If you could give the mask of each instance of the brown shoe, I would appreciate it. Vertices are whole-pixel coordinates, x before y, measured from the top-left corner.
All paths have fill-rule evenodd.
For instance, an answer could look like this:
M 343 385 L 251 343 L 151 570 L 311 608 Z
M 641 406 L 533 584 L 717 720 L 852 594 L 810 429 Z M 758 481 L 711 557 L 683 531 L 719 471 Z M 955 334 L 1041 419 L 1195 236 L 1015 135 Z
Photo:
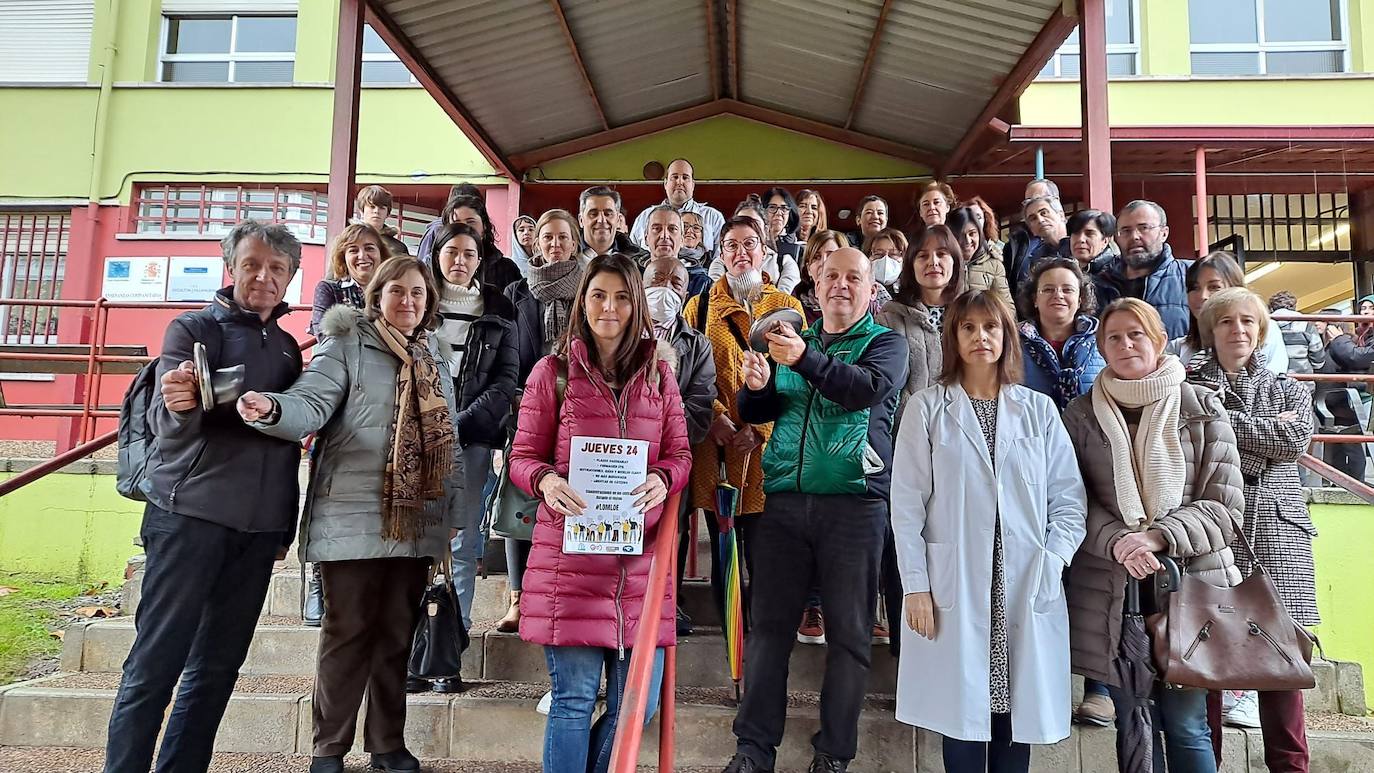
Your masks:
M 510 606 L 506 614 L 497 624 L 496 631 L 504 633 L 518 633 L 520 616 L 519 604 L 521 595 L 521 591 L 511 591 L 510 598 Z
M 826 644 L 822 611 L 819 607 L 809 607 L 804 611 L 797 635 L 797 640 L 802 643 L 811 644 Z
M 1115 719 L 1115 707 L 1110 697 L 1097 694 L 1088 694 L 1076 710 L 1076 719 L 1081 723 L 1105 727 L 1111 725 Z
M 884 624 L 876 621 L 872 629 L 872 643 L 876 645 L 885 645 L 890 643 L 890 633 L 888 627 Z

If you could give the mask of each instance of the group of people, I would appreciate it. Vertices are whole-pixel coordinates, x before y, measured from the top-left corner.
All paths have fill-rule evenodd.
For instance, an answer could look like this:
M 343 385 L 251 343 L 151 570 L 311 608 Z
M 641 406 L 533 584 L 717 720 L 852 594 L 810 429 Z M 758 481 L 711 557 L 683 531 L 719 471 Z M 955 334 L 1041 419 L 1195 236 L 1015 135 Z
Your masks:
M 828 648 L 811 772 L 836 773 L 852 761 L 875 642 L 899 659 L 897 719 L 941 734 L 948 771 L 1027 771 L 1031 747 L 1067 737 L 1072 717 L 1109 725 L 1122 689 L 1113 673 L 1128 575 L 1148 587 L 1165 553 L 1214 585 L 1233 586 L 1258 567 L 1230 546 L 1243 531 L 1297 623 L 1317 624 L 1309 519 L 1296 466 L 1313 433 L 1312 395 L 1278 363 L 1294 348 L 1227 252 L 1188 262 L 1172 256 L 1165 210 L 1148 200 L 1067 215 L 1052 181 L 1032 181 L 1019 223 L 1004 242 L 993 209 L 936 181 L 916 190 L 914 223 L 894 229 L 883 198 L 864 197 L 849 234 L 833 228 L 820 192 L 772 187 L 725 214 L 697 200 L 690 161 L 668 165 L 664 201 L 630 218 L 614 188 L 585 189 L 576 206 L 515 220 L 503 255 L 480 194 L 458 185 L 412 258 L 386 225 L 391 195 L 374 185 L 358 194 L 357 217 L 329 246 L 330 277 L 317 287 L 310 329 L 320 340 L 307 366 L 278 321 L 301 247 L 283 226 L 242 222 L 222 242 L 231 286 L 169 326 L 157 370 L 162 395 L 148 414 L 157 439 L 148 467 L 143 537 L 148 559 L 137 633 L 110 723 L 107 771 L 147 771 L 164 710 L 181 678 L 160 754 L 181 769 L 203 769 L 265 594 L 272 563 L 296 537 L 300 441 L 313 434 L 311 472 L 299 529 L 301 558 L 317 567 L 305 615 L 321 625 L 311 772 L 342 771 L 364 693 L 368 699 L 363 745 L 381 771 L 419 770 L 402 737 L 407 690 L 454 691 L 462 685 L 406 679 L 410 636 L 430 573 L 447 562 L 467 626 L 497 451 L 512 484 L 540 501 L 531 540 L 505 540 L 511 604 L 498 626 L 544 648 L 552 690 L 544 743 L 545 771 L 606 771 L 638 627 L 655 626 L 658 644 L 649 696 L 658 696 L 663 648 L 691 630 L 672 593 L 646 600 L 653 539 L 639 556 L 564 552 L 564 519 L 583 514 L 589 499 L 569 482 L 572 437 L 615 437 L 647 442 L 647 477 L 631 496 L 648 530 L 685 527 L 698 510 L 717 541 L 716 487 L 726 481 L 740 491 L 735 527 L 747 576 L 745 676 L 728 773 L 771 771 L 785 725 L 789 653 L 799 640 Z M 1215 772 L 1221 756 L 1218 694 L 1159 684 L 1154 700 L 1156 769 Z M 1253 693 L 1271 771 L 1307 770 L 1301 692 Z M 215 368 L 245 363 L 246 391 L 236 404 L 203 410 L 190 363 L 193 343 L 205 343 Z M 1374 361 L 1374 333 L 1330 348 Z M 805 322 L 755 331 L 756 320 L 785 308 Z M 1071 706 L 1071 672 L 1088 679 L 1082 706 Z M 713 561 L 711 586 L 723 605 L 723 568 Z M 603 682 L 606 711 L 593 720 Z M 662 512 L 677 492 L 681 510 Z

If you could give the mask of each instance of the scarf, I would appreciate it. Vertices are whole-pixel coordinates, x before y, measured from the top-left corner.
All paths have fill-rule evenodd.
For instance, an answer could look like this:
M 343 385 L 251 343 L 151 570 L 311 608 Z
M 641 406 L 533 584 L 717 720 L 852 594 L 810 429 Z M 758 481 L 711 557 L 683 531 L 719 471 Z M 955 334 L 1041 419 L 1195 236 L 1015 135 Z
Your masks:
M 761 297 L 763 284 L 765 280 L 763 274 L 755 268 L 739 278 L 727 272 L 726 279 L 730 295 L 746 309 L 752 318 L 752 305 Z
M 544 306 L 542 325 L 544 344 L 556 341 L 562 336 L 568 327 L 572 303 L 582 276 L 583 263 L 575 256 L 569 259 L 547 264 L 540 258 L 539 265 L 531 264 L 528 279 L 531 292 Z
M 392 446 L 386 465 L 382 506 L 382 538 L 396 541 L 419 540 L 427 527 L 440 523 L 438 511 L 426 515 L 424 502 L 440 498 L 444 493 L 444 483 L 453 466 L 454 434 L 449 408 L 442 388 L 440 371 L 429 349 L 427 332 L 420 331 L 410 339 L 379 318 L 374 324 L 383 342 L 402 362 L 396 378 L 396 408 L 393 420 Z
M 1052 396 L 1061 412 L 1067 407 L 1068 402 L 1080 395 L 1082 377 L 1090 358 L 1077 356 L 1081 346 L 1094 345 L 1091 337 L 1081 337 L 1091 323 L 1086 323 L 1082 316 L 1075 321 L 1075 330 L 1063 344 L 1062 353 L 1056 353 L 1053 347 L 1032 322 L 1022 322 L 1020 328 L 1026 353 L 1031 361 L 1052 379 L 1054 392 Z
M 1186 467 L 1178 432 L 1180 388 L 1186 373 L 1176 357 L 1166 354 L 1155 371 L 1140 380 L 1121 380 L 1109 369 L 1103 370 L 1095 381 L 1091 394 L 1094 414 L 1109 442 L 1118 504 L 1124 523 L 1133 529 L 1139 530 L 1181 505 L 1186 478 Z M 1133 443 L 1121 406 L 1142 409 L 1140 423 Z

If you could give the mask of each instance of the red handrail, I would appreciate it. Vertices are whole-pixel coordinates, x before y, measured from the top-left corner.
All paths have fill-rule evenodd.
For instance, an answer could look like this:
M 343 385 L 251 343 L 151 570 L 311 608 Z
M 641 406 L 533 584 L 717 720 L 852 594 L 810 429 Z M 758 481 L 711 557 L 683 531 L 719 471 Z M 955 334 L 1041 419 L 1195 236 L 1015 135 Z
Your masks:
M 118 431 L 114 430 L 86 443 L 77 446 L 45 462 L 39 464 L 11 478 L 0 483 L 0 496 L 7 495 L 17 489 L 111 444 L 117 440 Z
M 679 494 L 667 498 L 654 541 L 650 574 L 639 617 L 640 623 L 632 649 L 628 676 L 618 718 L 610 766 L 611 773 L 632 773 L 636 771 L 658 636 L 662 602 L 665 592 L 675 593 L 675 583 L 670 581 L 676 563 L 678 528 Z M 659 772 L 673 773 L 675 709 L 675 658 L 676 646 L 665 648 L 665 655 L 660 708 Z

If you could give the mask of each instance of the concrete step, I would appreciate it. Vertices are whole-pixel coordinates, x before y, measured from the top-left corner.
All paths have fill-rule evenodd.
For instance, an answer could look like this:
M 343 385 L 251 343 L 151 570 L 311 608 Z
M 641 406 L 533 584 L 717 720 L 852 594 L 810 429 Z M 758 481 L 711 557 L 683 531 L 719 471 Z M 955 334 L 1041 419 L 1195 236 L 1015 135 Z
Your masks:
M 455 696 L 423 695 L 408 699 L 407 745 L 422 758 L 493 762 L 485 770 L 518 771 L 539 760 L 545 718 L 534 711 L 543 684 L 476 684 L 467 693 Z M 0 747 L 100 749 L 104 745 L 108 714 L 113 703 L 118 676 L 111 674 L 61 675 L 0 688 Z M 244 679 L 231 701 L 217 740 L 218 753 L 265 756 L 269 759 L 309 753 L 311 711 L 309 678 Z M 941 771 L 939 737 L 894 721 L 889 702 L 871 701 L 861 717 L 859 754 L 850 769 L 856 773 L 883 771 Z M 676 731 L 676 764 L 718 771 L 732 752 L 731 724 L 735 713 L 722 690 L 697 690 L 679 689 Z M 1339 729 L 1309 728 L 1313 772 L 1324 773 L 1374 771 L 1374 720 L 1347 718 Z M 1038 773 L 1108 773 L 1115 770 L 1114 729 L 1075 727 L 1069 738 L 1055 745 L 1035 748 L 1032 769 Z M 793 694 L 789 707 L 787 728 L 779 755 L 779 771 L 803 771 L 810 759 L 810 737 L 818 725 L 814 694 Z M 1223 773 L 1262 773 L 1264 769 L 1260 732 L 1226 729 Z M 657 720 L 647 729 L 640 759 L 650 765 L 656 758 Z M 0 748 L 0 770 L 54 769 L 50 764 L 5 766 L 6 755 L 31 760 L 12 749 Z M 301 767 L 226 767 L 219 770 L 297 770 Z M 467 771 L 456 767 L 436 767 L 436 771 Z
M 0 771 L 49 771 L 53 773 L 104 773 L 104 750 L 63 747 L 0 747 Z M 219 753 L 214 756 L 207 773 L 298 773 L 307 769 L 311 760 L 307 754 L 285 754 Z M 423 769 L 432 773 L 540 773 L 542 767 L 536 763 L 494 763 L 490 761 L 422 760 Z M 346 770 L 350 773 L 370 773 L 367 755 L 358 754 L 345 758 Z M 678 768 L 676 773 L 719 773 L 718 768 L 692 770 Z M 641 770 L 648 771 L 652 769 L 641 766 Z

